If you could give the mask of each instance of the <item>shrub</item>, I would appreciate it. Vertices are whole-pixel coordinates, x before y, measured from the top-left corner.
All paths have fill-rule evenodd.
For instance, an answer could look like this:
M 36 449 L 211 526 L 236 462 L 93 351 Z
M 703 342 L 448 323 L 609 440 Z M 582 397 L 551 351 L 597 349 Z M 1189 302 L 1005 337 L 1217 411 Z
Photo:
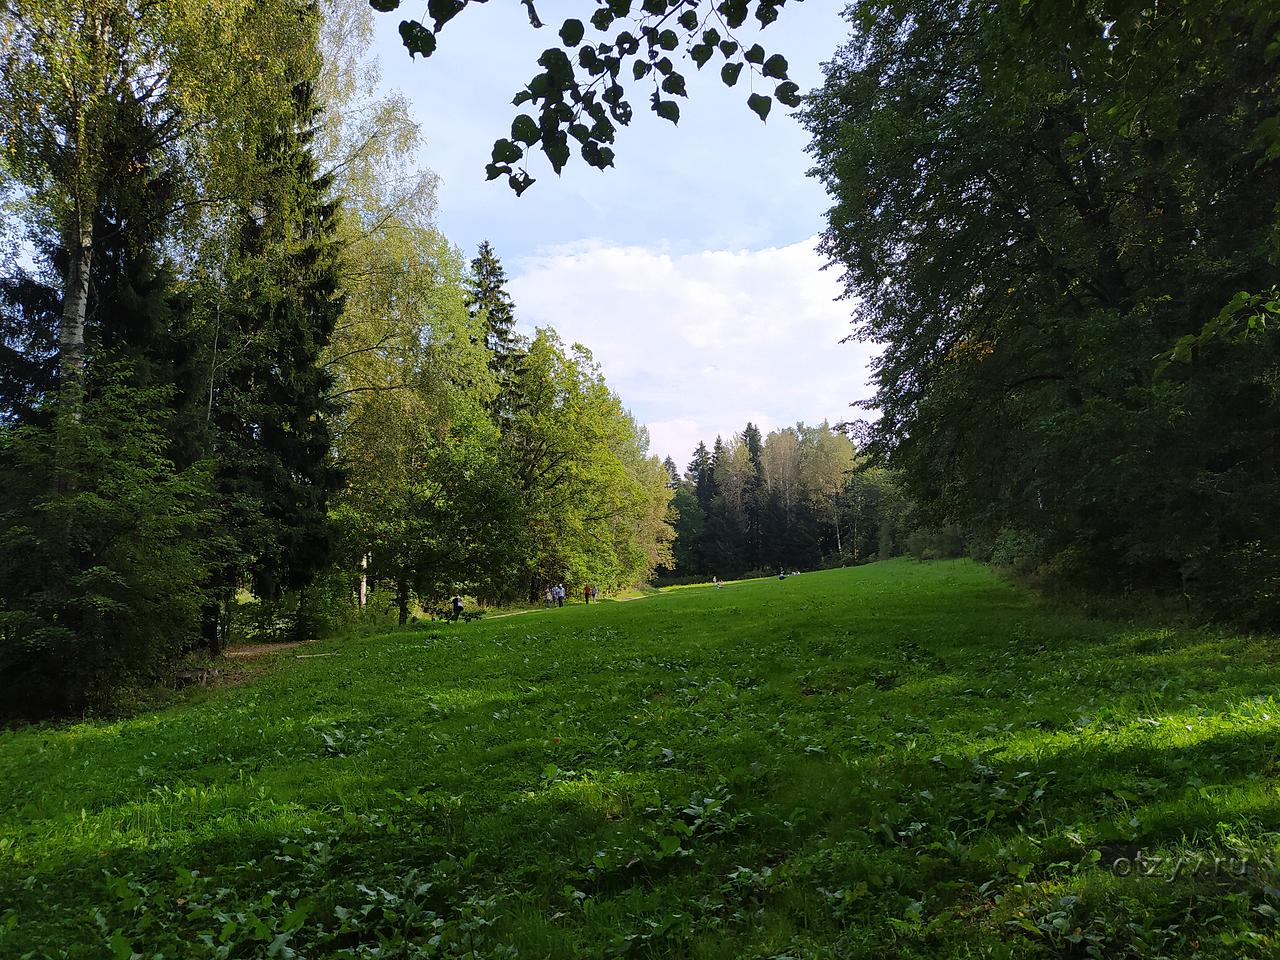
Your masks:
M 212 528 L 208 471 L 202 467 L 178 471 L 166 456 L 166 392 L 131 389 L 117 375 L 76 411 L 56 411 L 48 429 L 25 425 L 0 428 L 0 702 L 12 716 L 76 709 L 108 698 L 112 689 L 132 679 L 153 676 L 163 661 L 182 652 L 194 635 L 203 596 L 200 587 L 207 570 L 208 531 Z

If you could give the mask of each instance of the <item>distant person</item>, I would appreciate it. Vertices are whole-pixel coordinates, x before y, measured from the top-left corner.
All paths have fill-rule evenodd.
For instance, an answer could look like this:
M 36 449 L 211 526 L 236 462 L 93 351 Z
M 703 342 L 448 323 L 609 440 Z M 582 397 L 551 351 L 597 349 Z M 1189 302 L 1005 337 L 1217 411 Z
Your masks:
M 452 621 L 457 622 L 463 612 L 464 602 L 461 596 L 455 595 L 452 599 Z
M 560 583 L 557 588 L 557 594 L 556 598 L 558 607 L 563 607 L 567 594 L 566 588 L 563 583 Z
M 589 605 L 591 601 L 593 593 L 593 587 L 590 585 L 586 585 L 583 590 L 584 596 L 584 603 Z
M 552 586 L 548 586 L 545 591 L 544 598 L 544 608 L 551 608 L 554 598 L 554 590 Z
M 592 598 L 594 602 L 598 603 L 599 594 L 599 590 L 598 586 L 593 585 L 591 589 L 592 591 Z

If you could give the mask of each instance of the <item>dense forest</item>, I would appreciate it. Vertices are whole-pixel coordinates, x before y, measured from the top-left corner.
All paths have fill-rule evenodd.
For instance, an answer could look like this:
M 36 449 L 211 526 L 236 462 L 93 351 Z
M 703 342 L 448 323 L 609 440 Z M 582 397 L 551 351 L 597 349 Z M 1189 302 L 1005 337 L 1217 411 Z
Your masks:
M 727 441 L 718 436 L 710 450 L 700 442 L 683 474 L 669 457 L 665 462 L 672 486 L 676 537 L 673 547 L 673 565 L 662 572 L 665 580 L 699 580 L 846 565 L 895 556 L 909 549 L 920 554 L 927 546 L 912 539 L 910 506 L 889 470 L 858 460 L 852 441 L 825 422 L 817 426 L 798 425 L 764 434 L 752 423 Z
M 117 0 L 76 10 L 22 3 L 2 50 L 4 253 L 0 300 L 0 699 L 12 710 L 72 709 L 101 699 L 123 683 L 144 682 L 168 661 L 193 648 L 216 653 L 246 629 L 306 639 L 334 629 L 362 613 L 408 617 L 457 593 L 493 602 L 532 597 L 553 579 L 623 587 L 670 558 L 667 473 L 585 347 L 564 344 L 550 328 L 520 336 L 501 263 L 487 243 L 470 262 L 434 227 L 434 178 L 414 165 L 419 136 L 397 98 L 370 98 L 378 75 L 366 56 L 372 13 L 356 0 L 317 7 L 292 0 L 247 5 L 145 4 Z
M 820 248 L 842 271 L 859 336 L 884 345 L 862 438 L 881 461 L 892 464 L 925 523 L 959 526 L 976 557 L 1002 554 L 1049 579 L 1097 590 L 1154 590 L 1183 596 L 1193 610 L 1261 625 L 1280 623 L 1280 292 L 1280 8 L 1273 2 L 1193 0 L 1159 5 L 1129 0 L 1082 4 L 899 0 L 851 5 L 852 36 L 826 67 L 826 82 L 802 108 L 817 174 L 834 198 Z

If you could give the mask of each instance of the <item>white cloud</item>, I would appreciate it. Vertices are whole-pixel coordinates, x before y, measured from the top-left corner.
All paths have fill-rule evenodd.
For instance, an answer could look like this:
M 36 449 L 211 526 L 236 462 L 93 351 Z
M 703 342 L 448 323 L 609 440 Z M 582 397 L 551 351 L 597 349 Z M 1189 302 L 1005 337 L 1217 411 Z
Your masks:
M 841 291 L 834 271 L 823 271 L 813 238 L 787 247 L 734 251 L 717 250 L 675 255 L 659 249 L 607 245 L 595 240 L 552 248 L 521 262 L 510 286 L 523 327 L 554 326 L 567 342 L 581 342 L 593 352 L 611 386 L 651 433 L 653 453 L 672 456 L 684 468 L 696 443 L 739 432 L 749 420 L 767 431 L 796 421 L 843 420 L 853 415 L 848 404 L 868 396 L 867 366 L 875 347 L 860 343 L 839 344 L 849 332 L 850 303 L 834 300 Z

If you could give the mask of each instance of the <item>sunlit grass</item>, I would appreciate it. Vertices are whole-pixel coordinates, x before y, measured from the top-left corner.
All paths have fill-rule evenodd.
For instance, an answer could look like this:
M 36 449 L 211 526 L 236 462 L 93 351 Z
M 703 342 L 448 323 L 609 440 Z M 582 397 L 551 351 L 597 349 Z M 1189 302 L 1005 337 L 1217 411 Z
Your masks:
M 254 682 L 130 720 L 32 728 L 0 734 L 0 957 L 446 956 L 944 956 L 1274 956 L 1280 876 L 1280 670 L 1273 639 L 1172 627 L 1137 626 L 1042 612 L 1032 598 L 972 563 L 901 563 L 709 587 L 680 587 L 634 601 L 540 611 L 460 626 L 433 626 L 315 647 L 330 658 L 280 658 Z

